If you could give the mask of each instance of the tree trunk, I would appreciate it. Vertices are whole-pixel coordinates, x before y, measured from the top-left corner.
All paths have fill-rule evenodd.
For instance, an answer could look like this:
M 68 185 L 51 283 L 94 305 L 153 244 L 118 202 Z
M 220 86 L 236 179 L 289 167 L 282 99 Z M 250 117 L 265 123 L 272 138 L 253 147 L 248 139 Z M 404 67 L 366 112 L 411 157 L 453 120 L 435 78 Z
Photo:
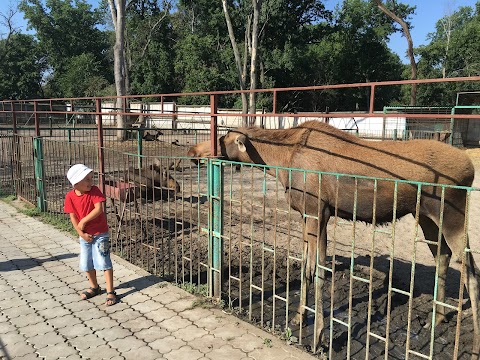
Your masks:
M 222 0 L 222 4 L 226 22 L 231 43 L 234 54 L 236 67 L 239 80 L 240 90 L 245 90 L 245 73 L 242 69 L 242 63 L 240 55 L 236 41 L 230 16 L 228 11 L 227 2 L 226 0 Z M 243 92 L 241 93 L 242 103 L 242 112 L 243 114 L 247 113 L 248 106 L 248 102 L 247 95 Z M 244 127 L 247 123 L 248 119 L 244 117 L 242 120 Z M 249 25 L 248 27 L 246 31 L 248 31 Z M 245 57 L 247 54 L 245 51 Z
M 375 0 L 376 3 L 379 9 L 392 19 L 398 23 L 402 28 L 404 34 L 407 40 L 408 46 L 407 52 L 410 62 L 412 72 L 411 77 L 412 81 L 417 79 L 417 65 L 414 57 L 412 36 L 411 36 L 408 25 L 404 20 L 388 9 L 384 5 L 381 0 Z M 416 106 L 417 88 L 417 84 L 412 84 L 410 100 L 410 106 Z
M 250 90 L 257 90 L 257 81 L 258 75 L 257 71 L 258 65 L 258 53 L 259 17 L 262 0 L 252 0 L 253 9 L 254 11 L 252 28 L 251 39 L 251 51 L 250 74 Z M 249 98 L 249 114 L 256 114 L 256 93 L 252 91 Z M 251 116 L 249 120 L 249 125 L 255 125 L 256 116 Z
M 114 60 L 114 72 L 116 92 L 117 96 L 116 103 L 116 110 L 123 113 L 127 110 L 124 107 L 123 98 L 126 94 L 125 72 L 126 68 L 125 59 L 125 49 L 124 45 L 125 37 L 125 12 L 126 0 L 108 0 L 110 8 L 115 31 Z M 125 140 L 126 136 L 126 131 L 121 129 L 125 127 L 125 115 L 117 114 L 117 140 Z

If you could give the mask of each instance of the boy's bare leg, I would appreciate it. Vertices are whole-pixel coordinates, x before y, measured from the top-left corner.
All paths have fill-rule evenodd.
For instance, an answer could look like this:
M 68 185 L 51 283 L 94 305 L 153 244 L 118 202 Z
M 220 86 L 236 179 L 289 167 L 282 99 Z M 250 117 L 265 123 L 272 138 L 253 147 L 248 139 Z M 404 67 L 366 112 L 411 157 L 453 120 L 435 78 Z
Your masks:
M 104 271 L 105 279 L 106 283 L 106 287 L 107 293 L 109 293 L 114 292 L 113 279 L 113 269 L 109 269 Z M 110 300 L 110 303 L 115 303 L 116 301 L 116 296 L 113 294 L 108 294 L 107 297 L 107 304 Z
M 96 270 L 91 270 L 86 272 L 87 278 L 89 282 L 91 288 L 95 288 L 95 290 L 99 286 L 97 281 Z M 85 291 L 93 294 L 93 290 L 89 289 Z M 82 299 L 86 299 L 86 294 L 85 296 L 82 292 L 81 298 L 82 296 Z

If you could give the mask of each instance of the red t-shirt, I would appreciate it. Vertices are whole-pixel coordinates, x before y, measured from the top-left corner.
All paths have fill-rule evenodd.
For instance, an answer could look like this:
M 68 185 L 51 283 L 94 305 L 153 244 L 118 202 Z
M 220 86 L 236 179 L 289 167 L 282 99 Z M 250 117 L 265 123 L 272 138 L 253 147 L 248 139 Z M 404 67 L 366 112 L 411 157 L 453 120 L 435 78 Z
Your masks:
M 77 195 L 74 190 L 69 191 L 66 195 L 64 206 L 64 213 L 73 213 L 79 221 L 89 214 L 94 208 L 94 204 L 105 201 L 105 197 L 97 186 L 92 186 L 91 190 L 81 195 Z M 106 216 L 104 212 L 86 224 L 84 230 L 87 234 L 95 235 L 108 232 L 108 226 Z

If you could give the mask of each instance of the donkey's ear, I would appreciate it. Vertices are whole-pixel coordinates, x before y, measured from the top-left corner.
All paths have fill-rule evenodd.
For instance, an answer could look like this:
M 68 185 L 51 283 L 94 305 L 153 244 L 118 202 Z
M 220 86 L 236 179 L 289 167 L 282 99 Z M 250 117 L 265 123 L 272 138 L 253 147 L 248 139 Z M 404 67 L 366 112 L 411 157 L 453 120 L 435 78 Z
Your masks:
M 234 143 L 237 144 L 238 148 L 240 152 L 246 152 L 246 148 L 245 143 L 247 139 L 245 135 L 243 134 L 236 136 Z

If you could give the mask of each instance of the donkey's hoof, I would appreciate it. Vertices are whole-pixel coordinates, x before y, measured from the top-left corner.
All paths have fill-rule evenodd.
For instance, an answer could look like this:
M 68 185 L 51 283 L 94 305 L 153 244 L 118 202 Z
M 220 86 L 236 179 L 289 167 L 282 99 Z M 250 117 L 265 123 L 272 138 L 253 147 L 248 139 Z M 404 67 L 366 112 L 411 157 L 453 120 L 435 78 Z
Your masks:
M 291 324 L 294 325 L 299 325 L 305 321 L 305 315 L 299 313 L 298 312 L 292 320 L 291 319 Z

